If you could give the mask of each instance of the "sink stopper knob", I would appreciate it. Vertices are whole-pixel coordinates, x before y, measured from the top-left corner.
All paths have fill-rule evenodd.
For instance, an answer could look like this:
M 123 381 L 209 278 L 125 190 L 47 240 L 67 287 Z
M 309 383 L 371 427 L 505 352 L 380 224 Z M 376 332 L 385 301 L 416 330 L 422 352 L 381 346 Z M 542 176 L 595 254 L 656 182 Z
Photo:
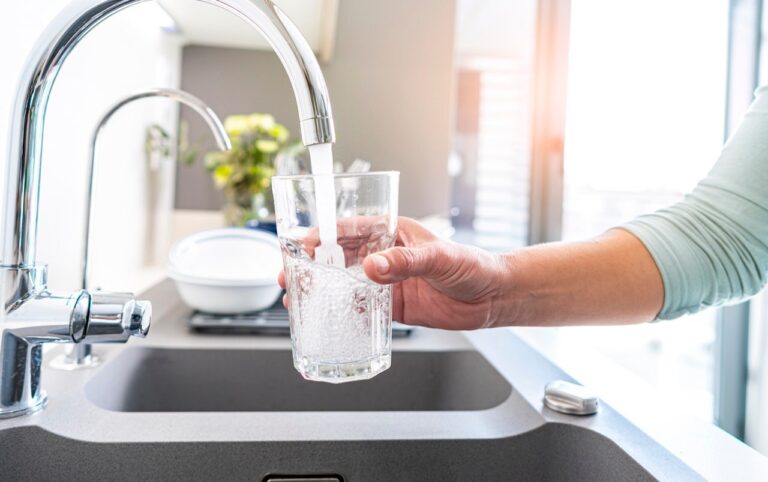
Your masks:
M 597 413 L 599 409 L 599 398 L 589 389 L 581 385 L 561 380 L 556 380 L 546 385 L 545 389 L 544 404 L 549 408 L 558 412 L 575 415 L 591 415 Z

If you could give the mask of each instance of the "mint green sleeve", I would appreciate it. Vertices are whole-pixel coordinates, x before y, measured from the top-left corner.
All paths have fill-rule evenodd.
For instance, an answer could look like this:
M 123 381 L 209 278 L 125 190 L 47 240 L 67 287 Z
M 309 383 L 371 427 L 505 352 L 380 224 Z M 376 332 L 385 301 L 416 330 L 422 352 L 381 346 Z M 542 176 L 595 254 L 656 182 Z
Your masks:
M 757 292 L 765 285 L 768 278 L 768 85 L 757 90 L 756 98 L 742 122 L 724 147 L 720 157 L 711 171 L 682 202 L 648 215 L 644 215 L 621 227 L 638 237 L 650 252 L 663 278 L 665 299 L 658 319 L 671 319 L 709 307 L 741 301 Z

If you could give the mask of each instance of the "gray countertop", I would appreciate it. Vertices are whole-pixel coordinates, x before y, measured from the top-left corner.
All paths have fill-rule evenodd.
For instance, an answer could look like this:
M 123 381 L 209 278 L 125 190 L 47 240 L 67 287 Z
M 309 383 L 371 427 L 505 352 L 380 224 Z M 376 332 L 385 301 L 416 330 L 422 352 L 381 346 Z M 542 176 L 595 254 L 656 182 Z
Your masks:
M 708 451 L 688 451 L 667 447 L 675 458 L 664 457 L 654 441 L 607 405 L 595 417 L 577 417 L 559 414 L 542 407 L 543 386 L 553 379 L 570 379 L 567 374 L 551 363 L 509 329 L 463 332 L 417 329 L 407 338 L 393 340 L 393 365 L 398 363 L 398 352 L 426 351 L 477 350 L 514 388 L 501 404 L 485 410 L 370 412 L 118 412 L 96 406 L 85 394 L 87 385 L 98 372 L 116 362 L 123 351 L 138 347 L 157 347 L 176 349 L 290 350 L 289 337 L 214 335 L 193 333 L 185 326 L 191 311 L 181 304 L 172 282 L 164 281 L 143 294 L 154 304 L 154 322 L 148 338 L 131 340 L 128 345 L 94 346 L 95 350 L 105 361 L 100 368 L 67 372 L 57 371 L 45 365 L 42 382 L 50 397 L 48 408 L 35 415 L 0 421 L 0 431 L 16 427 L 36 426 L 67 438 L 92 442 L 114 442 L 257 441 L 266 442 L 327 440 L 342 441 L 365 440 L 424 440 L 489 439 L 511 437 L 528 432 L 549 423 L 561 423 L 580 426 L 608 437 L 659 479 L 687 465 L 706 479 L 716 480 L 737 472 L 739 480 L 765 480 L 768 469 L 767 460 L 734 439 L 723 437 L 711 438 L 721 461 L 716 469 L 702 459 L 711 455 Z M 232 367 L 237 370 L 263 370 L 269 367 Z M 49 361 L 58 348 L 45 355 Z M 739 467 L 735 472 L 722 467 Z

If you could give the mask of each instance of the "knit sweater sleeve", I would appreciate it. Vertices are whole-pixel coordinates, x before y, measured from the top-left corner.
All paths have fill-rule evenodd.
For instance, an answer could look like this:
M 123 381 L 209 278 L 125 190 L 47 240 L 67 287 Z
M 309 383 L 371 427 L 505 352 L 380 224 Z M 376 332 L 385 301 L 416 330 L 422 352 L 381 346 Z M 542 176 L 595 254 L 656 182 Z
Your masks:
M 648 215 L 642 216 L 621 227 L 639 238 L 650 252 L 663 278 L 665 299 L 658 319 L 671 319 L 709 307 L 740 301 L 758 292 L 768 281 L 768 85 L 757 90 L 756 98 L 742 122 L 724 147 L 720 157 L 711 171 L 682 202 Z

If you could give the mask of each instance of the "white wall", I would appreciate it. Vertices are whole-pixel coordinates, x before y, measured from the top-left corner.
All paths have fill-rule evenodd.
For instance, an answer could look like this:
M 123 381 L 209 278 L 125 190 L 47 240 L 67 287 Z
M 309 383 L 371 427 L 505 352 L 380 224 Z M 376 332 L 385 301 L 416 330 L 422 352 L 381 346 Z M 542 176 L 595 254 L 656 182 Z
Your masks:
M 449 204 L 449 180 L 447 169 L 453 127 L 452 108 L 453 76 L 454 0 L 348 0 L 339 3 L 335 56 L 321 67 L 328 85 L 337 135 L 333 150 L 335 160 L 347 165 L 357 157 L 371 162 L 373 170 L 400 170 L 399 206 L 401 215 L 420 217 L 447 211 Z M 221 116 L 254 112 L 269 112 L 288 127 L 295 139 L 300 136 L 296 103 L 284 70 L 273 52 L 191 45 L 183 49 L 183 88 L 202 97 Z M 225 203 L 221 191 L 216 189 L 201 162 L 194 167 L 179 167 L 176 206 L 181 209 L 219 209 Z M 197 116 L 188 116 L 190 139 L 202 141 L 203 151 L 215 149 L 209 130 Z
M 97 121 L 108 106 L 125 95 L 150 87 L 179 85 L 180 42 L 159 28 L 156 4 L 149 2 L 124 10 L 101 24 L 76 47 L 64 64 L 51 96 L 45 130 L 40 209 L 38 260 L 50 264 L 49 283 L 52 288 L 72 289 L 79 287 L 84 204 L 85 172 L 90 135 Z M 116 114 L 103 135 L 97 155 L 96 207 L 93 226 L 93 281 L 109 290 L 135 290 L 145 267 L 145 245 L 147 210 L 146 170 L 143 147 L 146 126 L 158 122 L 170 132 L 176 132 L 177 107 L 167 100 L 151 99 L 132 104 Z M 7 125 L 19 75 L 27 54 L 39 33 L 67 1 L 63 0 L 28 0 L 24 2 L 8 2 L 0 6 L 0 60 L 3 74 L 0 78 L 0 131 L 0 153 L 7 154 Z M 173 179 L 167 178 L 165 191 L 172 190 Z M 161 196 L 169 210 L 171 196 Z

